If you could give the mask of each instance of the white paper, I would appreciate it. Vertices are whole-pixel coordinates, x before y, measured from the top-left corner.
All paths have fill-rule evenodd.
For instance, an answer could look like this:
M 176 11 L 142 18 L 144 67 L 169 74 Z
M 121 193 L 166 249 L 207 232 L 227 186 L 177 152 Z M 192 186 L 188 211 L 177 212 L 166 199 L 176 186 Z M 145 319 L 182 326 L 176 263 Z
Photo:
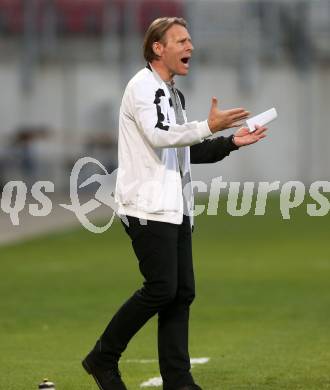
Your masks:
M 256 130 L 255 125 L 263 126 L 269 123 L 275 119 L 276 119 L 278 115 L 276 109 L 272 108 L 268 110 L 251 118 L 249 118 L 246 122 L 250 132 L 252 132 Z

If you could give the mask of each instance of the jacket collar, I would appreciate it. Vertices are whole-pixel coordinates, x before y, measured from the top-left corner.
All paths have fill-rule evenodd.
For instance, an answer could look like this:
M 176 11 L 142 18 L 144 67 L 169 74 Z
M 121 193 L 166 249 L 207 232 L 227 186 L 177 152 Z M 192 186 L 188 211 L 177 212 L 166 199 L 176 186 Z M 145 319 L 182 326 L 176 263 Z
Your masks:
M 146 68 L 150 70 L 152 72 L 153 71 L 151 66 L 150 63 L 147 63 Z
M 156 70 L 152 67 L 150 63 L 147 63 L 146 68 L 150 70 L 153 74 L 155 78 L 161 86 L 163 83 L 169 85 L 174 86 L 174 81 L 168 82 L 166 82 L 163 80 L 162 79 Z

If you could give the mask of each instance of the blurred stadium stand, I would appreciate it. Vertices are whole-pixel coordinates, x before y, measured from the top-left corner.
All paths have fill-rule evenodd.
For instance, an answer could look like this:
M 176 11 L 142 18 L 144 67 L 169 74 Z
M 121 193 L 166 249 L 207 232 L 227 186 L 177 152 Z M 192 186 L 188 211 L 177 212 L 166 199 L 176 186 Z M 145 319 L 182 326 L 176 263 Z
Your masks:
M 306 182 L 328 179 L 330 161 L 329 152 L 330 136 L 327 127 L 330 96 L 330 0 L 297 1 L 247 0 L 226 1 L 194 0 L 187 1 L 125 0 L 0 0 L 0 94 L 1 98 L 0 113 L 0 183 L 30 175 L 32 181 L 38 177 L 56 181 L 59 188 L 67 188 L 70 169 L 76 158 L 87 154 L 100 159 L 109 169 L 116 166 L 117 115 L 125 83 L 143 64 L 141 49 L 143 35 L 151 20 L 159 16 L 182 16 L 187 18 L 195 49 L 190 76 L 177 82 L 187 94 L 189 119 L 205 119 L 211 96 L 217 95 L 223 107 L 244 106 L 257 113 L 276 105 L 280 116 L 270 129 L 269 139 L 261 144 L 243 150 L 233 158 L 225 160 L 221 166 L 195 168 L 195 179 L 222 175 L 229 180 L 302 180 Z M 36 136 L 40 128 L 47 129 L 47 136 Z

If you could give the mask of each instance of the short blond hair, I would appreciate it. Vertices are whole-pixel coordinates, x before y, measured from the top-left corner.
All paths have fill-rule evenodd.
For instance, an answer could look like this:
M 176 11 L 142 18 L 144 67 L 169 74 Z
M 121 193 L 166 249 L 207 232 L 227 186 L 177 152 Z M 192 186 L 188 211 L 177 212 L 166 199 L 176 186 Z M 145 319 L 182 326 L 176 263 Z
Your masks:
M 177 24 L 187 28 L 187 22 L 183 18 L 175 17 L 163 17 L 155 20 L 151 23 L 146 32 L 144 37 L 143 48 L 143 52 L 144 58 L 147 62 L 151 62 L 160 57 L 156 54 L 155 54 L 152 47 L 154 42 L 160 42 L 165 43 L 164 38 L 166 32 L 169 28 L 175 24 Z

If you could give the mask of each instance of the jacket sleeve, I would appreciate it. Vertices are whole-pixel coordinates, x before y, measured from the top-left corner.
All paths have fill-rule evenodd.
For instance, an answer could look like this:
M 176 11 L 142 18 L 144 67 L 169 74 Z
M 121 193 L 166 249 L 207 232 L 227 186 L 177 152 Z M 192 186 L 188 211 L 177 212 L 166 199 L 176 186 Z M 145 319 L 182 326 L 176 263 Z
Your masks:
M 180 125 L 174 125 L 167 122 L 164 115 L 161 111 L 160 101 L 161 97 L 165 95 L 163 89 L 159 89 L 155 92 L 152 88 L 140 88 L 134 85 L 128 90 L 129 102 L 129 111 L 138 128 L 144 135 L 150 144 L 154 147 L 164 148 L 165 147 L 175 147 L 188 146 L 202 142 L 204 138 L 212 135 L 208 125 L 207 120 L 200 122 L 196 121 L 190 122 Z
M 221 160 L 230 154 L 232 150 L 237 150 L 238 148 L 232 141 L 231 136 L 227 137 L 221 137 L 223 136 L 213 139 L 205 140 L 201 143 L 194 145 L 190 147 L 190 160 L 192 164 L 213 163 Z

